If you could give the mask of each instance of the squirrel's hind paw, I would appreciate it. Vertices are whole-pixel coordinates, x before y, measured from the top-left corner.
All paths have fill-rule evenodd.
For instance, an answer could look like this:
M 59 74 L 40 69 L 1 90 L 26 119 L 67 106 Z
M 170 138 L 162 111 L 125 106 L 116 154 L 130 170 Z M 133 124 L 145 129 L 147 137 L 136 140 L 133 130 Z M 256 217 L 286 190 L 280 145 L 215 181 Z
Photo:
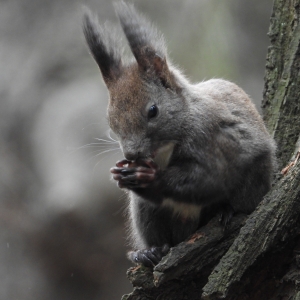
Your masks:
M 131 251 L 128 253 L 128 257 L 132 262 L 137 264 L 141 264 L 147 267 L 152 267 L 152 268 L 160 262 L 163 256 L 165 256 L 168 252 L 170 248 L 166 243 L 163 247 L 153 247 L 149 249 L 138 250 L 136 251 Z

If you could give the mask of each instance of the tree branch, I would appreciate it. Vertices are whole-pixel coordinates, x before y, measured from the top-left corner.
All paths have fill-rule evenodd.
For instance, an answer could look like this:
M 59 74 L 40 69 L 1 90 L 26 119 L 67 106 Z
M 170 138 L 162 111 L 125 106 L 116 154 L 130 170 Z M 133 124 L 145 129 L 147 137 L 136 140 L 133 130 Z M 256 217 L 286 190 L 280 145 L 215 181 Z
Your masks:
M 241 214 L 234 216 L 228 228 L 224 231 L 217 217 L 213 218 L 209 223 L 198 231 L 188 240 L 171 249 L 170 251 L 154 269 L 153 271 L 142 266 L 138 266 L 130 269 L 127 274 L 134 287 L 137 287 L 132 294 L 124 296 L 124 299 L 132 300 L 143 299 L 147 299 L 145 295 L 150 298 L 165 295 L 166 298 L 159 299 L 171 299 L 170 294 L 174 292 L 174 283 L 179 279 L 184 280 L 187 278 L 193 277 L 198 273 L 198 280 L 202 281 L 202 287 L 207 279 L 207 277 L 216 263 L 226 252 L 238 234 L 241 227 L 246 220 L 247 216 Z
M 203 290 L 204 299 L 224 298 L 228 292 L 233 283 L 240 280 L 245 271 L 254 263 L 257 258 L 279 242 L 287 239 L 292 239 L 299 233 L 300 207 L 300 161 L 290 171 L 285 178 L 280 181 L 265 198 L 256 211 L 249 217 L 237 238 L 229 250 L 222 258 L 220 262 L 209 277 L 208 282 Z
M 300 59 L 299 43 L 300 39 L 300 27 L 299 18 L 300 0 L 275 0 L 271 20 L 270 29 L 268 34 L 271 41 L 271 45 L 268 49 L 266 68 L 263 107 L 265 121 L 270 132 L 272 132 L 278 146 L 277 156 L 279 161 L 279 167 L 282 168 L 286 165 L 291 156 L 299 134 L 300 122 L 299 114 L 300 106 L 300 75 L 299 71 Z

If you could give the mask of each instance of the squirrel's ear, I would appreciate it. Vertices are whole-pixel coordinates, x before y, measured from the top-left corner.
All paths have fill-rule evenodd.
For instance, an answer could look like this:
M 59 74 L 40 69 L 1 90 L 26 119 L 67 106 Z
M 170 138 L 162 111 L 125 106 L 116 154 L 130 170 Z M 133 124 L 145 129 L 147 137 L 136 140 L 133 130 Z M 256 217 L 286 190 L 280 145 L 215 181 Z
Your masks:
M 120 48 L 117 47 L 116 42 L 116 38 L 114 39 L 113 33 L 106 25 L 100 26 L 100 25 L 96 17 L 92 16 L 91 12 L 86 8 L 83 17 L 83 31 L 88 45 L 91 52 L 101 71 L 104 80 L 107 85 L 116 80 L 120 77 L 123 68 L 122 66 L 121 53 Z
M 126 37 L 129 43 L 130 47 L 141 70 L 150 74 L 154 73 L 161 81 L 165 86 L 166 84 L 169 88 L 171 76 L 167 63 L 166 56 L 166 49 L 164 39 L 161 33 L 157 29 L 152 26 L 152 24 L 137 12 L 132 4 L 127 4 L 124 2 L 115 3 L 115 9 Z

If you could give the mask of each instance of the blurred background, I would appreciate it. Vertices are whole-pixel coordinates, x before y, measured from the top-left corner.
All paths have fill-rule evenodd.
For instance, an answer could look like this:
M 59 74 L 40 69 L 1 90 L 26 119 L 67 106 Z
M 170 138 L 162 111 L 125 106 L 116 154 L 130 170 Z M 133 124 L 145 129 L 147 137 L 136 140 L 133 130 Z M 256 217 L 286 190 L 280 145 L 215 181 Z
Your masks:
M 126 270 L 130 265 L 124 256 L 127 251 L 124 210 L 127 199 L 110 179 L 109 169 L 122 156 L 117 144 L 110 137 L 106 119 L 107 92 L 97 67 L 87 51 L 81 28 L 81 15 L 82 5 L 86 5 L 99 15 L 100 22 L 108 21 L 117 24 L 111 0 L 0 0 L 0 211 L 0 299 L 89 300 L 120 299 L 122 295 L 131 291 L 131 287 L 126 278 Z M 172 60 L 195 82 L 214 77 L 219 77 L 236 82 L 250 95 L 259 108 L 262 96 L 265 59 L 268 42 L 267 34 L 273 1 L 252 0 L 159 0 L 143 1 L 135 1 L 137 7 L 145 14 L 164 32 Z

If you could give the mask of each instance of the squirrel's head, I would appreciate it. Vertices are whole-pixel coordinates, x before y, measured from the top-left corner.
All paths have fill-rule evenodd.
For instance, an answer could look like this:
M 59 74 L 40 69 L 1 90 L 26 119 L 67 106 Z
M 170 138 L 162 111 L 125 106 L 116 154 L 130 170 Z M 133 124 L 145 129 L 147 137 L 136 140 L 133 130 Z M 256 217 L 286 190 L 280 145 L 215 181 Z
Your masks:
M 154 157 L 161 153 L 168 156 L 173 150 L 174 145 L 180 141 L 182 131 L 181 124 L 184 118 L 187 104 L 182 96 L 182 87 L 170 65 L 167 61 L 165 44 L 163 37 L 148 21 L 138 14 L 132 5 L 121 2 L 116 5 L 116 11 L 132 52 L 135 58 L 134 62 L 125 64 L 122 58 L 122 54 L 116 40 L 107 26 L 100 26 L 96 19 L 88 12 L 84 16 L 84 33 L 91 52 L 99 67 L 110 95 L 110 99 L 108 107 L 108 117 L 110 126 L 118 137 L 125 157 L 129 160 L 134 160 L 141 157 Z

